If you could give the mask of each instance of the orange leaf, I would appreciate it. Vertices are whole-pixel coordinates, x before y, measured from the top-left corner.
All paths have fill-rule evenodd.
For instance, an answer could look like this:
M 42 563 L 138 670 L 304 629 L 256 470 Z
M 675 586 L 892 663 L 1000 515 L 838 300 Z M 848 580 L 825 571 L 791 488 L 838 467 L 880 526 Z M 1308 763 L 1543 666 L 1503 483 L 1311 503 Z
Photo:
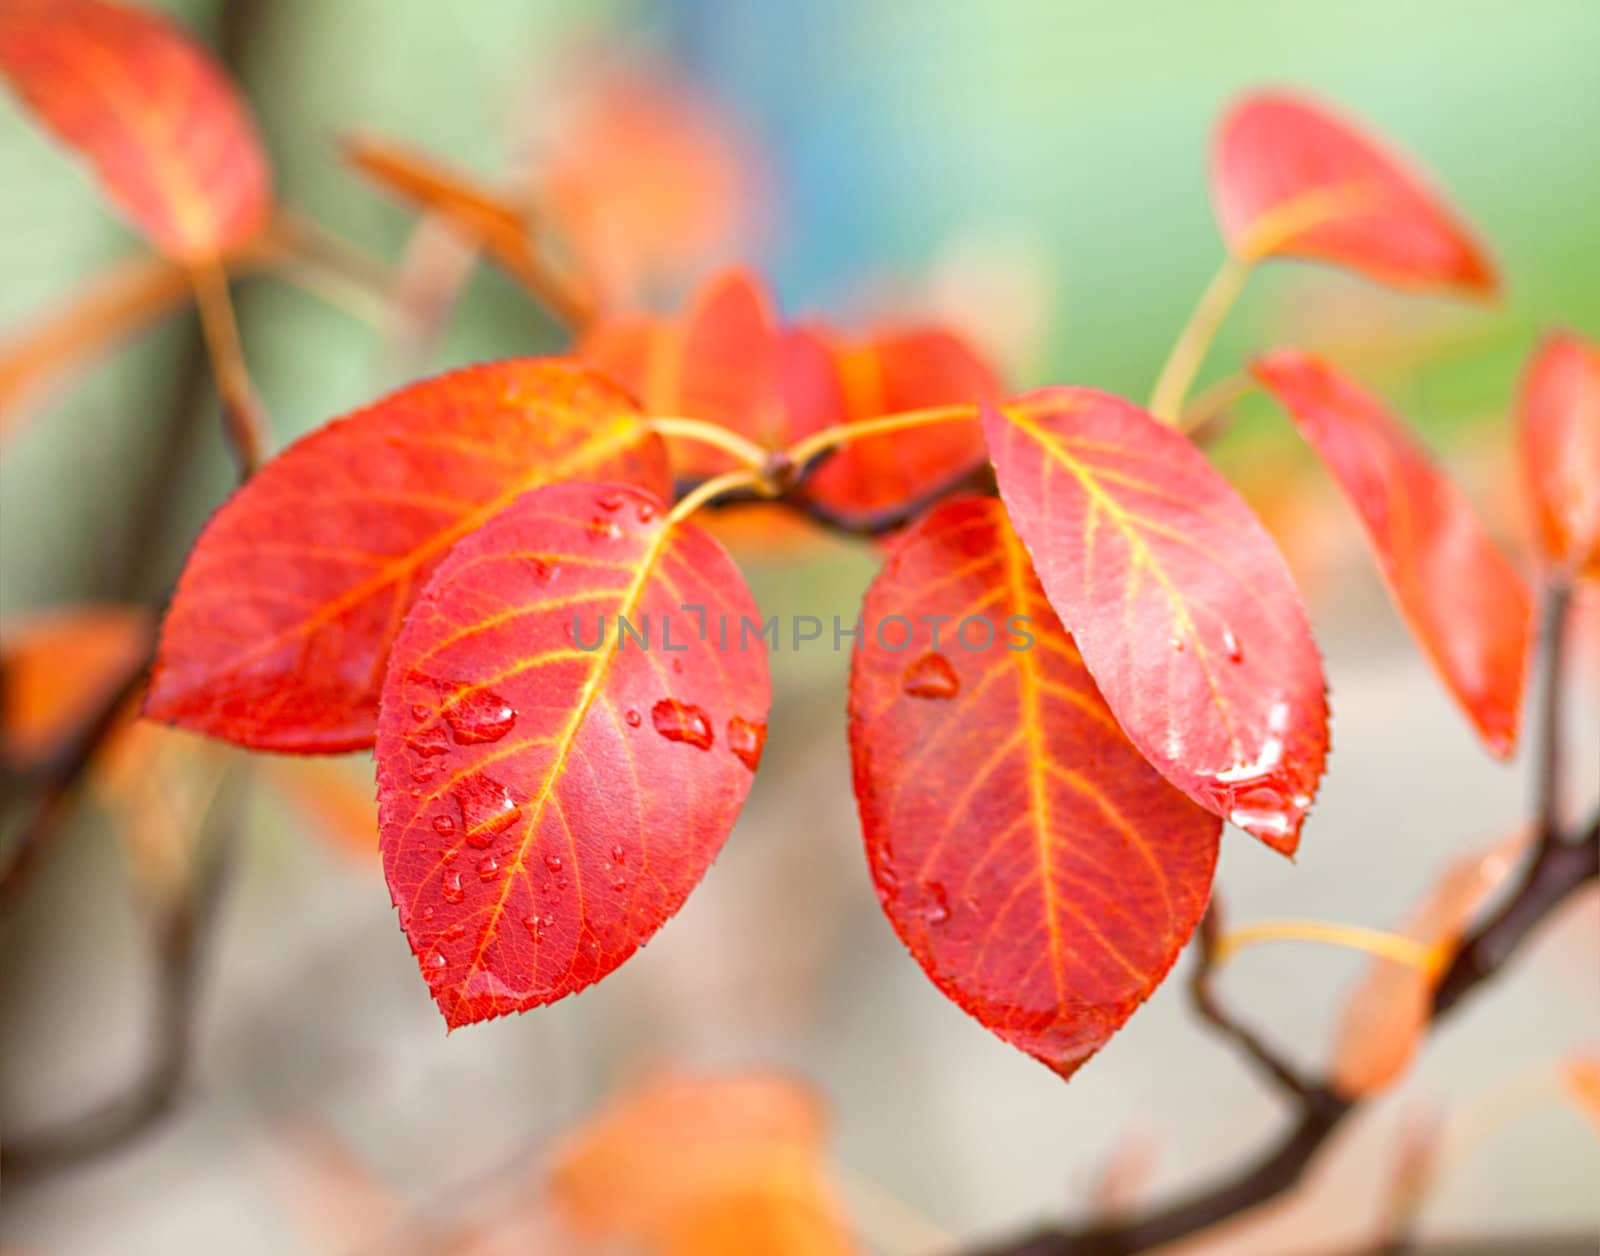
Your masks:
M 619 1097 L 606 1110 L 566 1136 L 554 1151 L 548 1188 L 558 1212 L 585 1235 L 645 1245 L 646 1250 L 676 1256 L 838 1256 L 854 1250 L 823 1165 L 824 1116 L 811 1093 L 791 1079 L 778 1074 L 752 1073 L 702 1077 L 678 1074 L 661 1076 Z
M 1600 1135 L 1600 1053 L 1592 1052 L 1585 1054 L 1575 1054 L 1566 1061 L 1563 1070 L 1563 1081 L 1573 1101 L 1595 1127 L 1596 1133 Z
M 693 526 L 666 521 L 654 496 L 626 487 L 559 482 L 527 495 L 461 543 L 439 567 L 398 635 L 385 680 L 377 746 L 381 843 L 390 891 L 425 978 L 451 1027 L 549 1003 L 599 980 L 620 965 L 677 910 L 718 852 L 749 788 L 764 738 L 770 692 L 764 643 L 736 636 L 758 612 L 734 565 L 714 541 Z M 621 620 L 643 636 L 624 637 Z M 731 634 L 720 646 L 722 616 Z
M 668 491 L 663 446 L 642 424 L 632 404 L 603 378 L 559 359 L 530 359 L 466 368 L 410 386 L 302 438 L 240 489 L 209 522 L 191 554 L 165 621 L 146 715 L 253 748 L 310 753 L 356 749 L 372 745 L 384 662 L 390 642 L 417 591 L 449 548 L 533 487 L 579 475 L 633 480 L 660 494 Z
M 1518 406 L 1518 436 L 1522 467 L 1544 553 L 1552 563 L 1600 577 L 1600 347 L 1571 332 L 1556 332 L 1545 339 L 1525 370 Z
M 11 768 L 22 771 L 51 757 L 81 732 L 86 722 L 95 717 L 124 685 L 145 659 L 154 630 L 150 614 L 140 607 L 107 605 L 79 607 L 41 613 L 6 621 L 0 634 L 0 756 Z
M 1351 1098 L 1384 1088 L 1402 1075 L 1420 1042 L 1429 1021 L 1434 988 L 1440 974 L 1388 959 L 1377 959 L 1354 990 L 1341 1013 L 1329 1074 L 1332 1087 Z M 1453 947 L 1480 911 L 1510 877 L 1530 835 L 1521 830 L 1486 850 L 1475 852 L 1451 863 L 1400 927 L 1400 932 L 1430 946 Z
M 996 372 L 967 342 L 945 329 L 928 327 L 881 334 L 859 342 L 833 340 L 832 348 L 844 395 L 844 410 L 828 422 L 856 422 L 892 413 L 942 406 L 998 401 L 1003 393 Z M 806 482 L 806 494 L 844 522 L 863 522 L 918 501 L 953 484 L 983 465 L 986 449 L 975 411 L 972 421 L 931 424 L 924 428 L 855 441 L 838 448 Z
M 942 503 L 898 540 L 865 598 L 863 638 L 851 671 L 850 723 L 855 785 L 874 882 L 894 929 L 942 992 L 1005 1040 L 1067 1078 L 1117 1030 L 1162 980 L 1204 912 L 1215 864 L 1220 822 L 1177 793 L 1129 744 L 1054 614 L 999 501 L 968 497 Z
M 315 823 L 321 832 L 345 853 L 368 858 L 377 852 L 377 810 L 370 775 L 354 776 L 345 762 L 306 758 L 298 759 L 277 758 L 268 761 L 267 765 L 285 798 Z
M 1355 124 L 1302 97 L 1282 92 L 1262 92 L 1246 97 L 1229 112 L 1218 130 L 1210 178 L 1218 217 L 1231 250 L 1244 257 L 1303 256 L 1350 268 L 1378 281 L 1405 289 L 1452 289 L 1479 296 L 1493 295 L 1500 287 L 1492 262 L 1447 204 L 1403 158 L 1387 150 Z
M 165 253 L 186 263 L 212 258 L 244 244 L 265 225 L 271 202 L 271 173 L 246 103 L 207 51 L 162 16 L 102 0 L 8 0 L 0 9 L 0 70 L 47 128 L 94 163 L 107 196 Z
M 984 411 L 983 420 L 1001 495 L 1050 599 L 1112 711 L 1138 750 L 1189 798 L 1291 856 L 1323 769 L 1327 748 L 1327 713 L 1320 661 L 1293 581 L 1271 538 L 1238 495 L 1188 441 L 1127 401 L 1085 388 L 1046 389 Z
M 1402 423 L 1377 401 L 1321 360 L 1296 350 L 1280 350 L 1254 361 L 1251 372 L 1290 414 L 1300 431 L 1335 478 L 1361 520 L 1393 600 L 1446 685 L 1494 755 L 1509 758 L 1516 745 L 1533 602 L 1525 581 L 1488 536 L 1464 496 L 1413 441 Z

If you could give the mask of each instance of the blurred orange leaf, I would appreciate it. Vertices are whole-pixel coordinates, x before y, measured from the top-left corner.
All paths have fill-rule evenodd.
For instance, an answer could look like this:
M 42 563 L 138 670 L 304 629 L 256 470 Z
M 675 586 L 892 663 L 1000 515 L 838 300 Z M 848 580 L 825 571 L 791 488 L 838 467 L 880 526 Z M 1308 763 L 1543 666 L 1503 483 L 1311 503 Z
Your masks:
M 208 260 L 244 244 L 265 225 L 271 204 L 271 172 L 246 103 L 209 53 L 170 21 L 154 13 L 101 0 L 10 0 L 0 8 L 0 71 L 51 132 L 93 162 L 107 196 L 166 254 L 185 263 Z
M 1592 1051 L 1574 1055 L 1565 1062 L 1563 1069 L 1563 1082 L 1572 1100 L 1594 1125 L 1596 1133 L 1600 1136 L 1600 1052 Z
M 1518 436 L 1523 472 L 1545 557 L 1554 563 L 1600 577 L 1600 346 L 1572 332 L 1556 332 L 1544 340 L 1526 368 L 1518 405 Z
M 1211 179 L 1218 216 L 1230 249 L 1244 257 L 1302 256 L 1344 266 L 1396 287 L 1455 290 L 1478 296 L 1494 295 L 1500 285 L 1492 262 L 1456 214 L 1399 155 L 1389 151 L 1352 122 L 1303 97 L 1284 92 L 1258 92 L 1237 103 L 1222 122 L 1214 150 Z
M 81 730 L 126 683 L 148 653 L 154 634 L 150 613 L 135 606 L 97 605 L 42 612 L 8 621 L 0 629 L 0 755 L 9 765 L 21 771 L 50 757 Z
M 276 758 L 269 761 L 268 767 L 286 800 L 310 818 L 322 834 L 343 851 L 360 857 L 371 858 L 377 854 L 378 812 L 370 771 L 357 776 L 350 771 L 348 763 L 317 758 Z
M 720 1076 L 666 1074 L 621 1095 L 605 1110 L 566 1136 L 554 1153 L 549 1182 L 550 1196 L 560 1215 L 582 1234 L 634 1243 L 662 1256 L 831 1256 L 852 1251 L 842 1211 L 825 1173 L 823 1150 L 825 1122 L 818 1100 L 798 1082 L 779 1074 L 751 1073 Z
M 1341 1094 L 1354 1098 L 1386 1087 L 1404 1072 L 1427 1027 L 1438 971 L 1379 958 L 1354 989 L 1343 1010 L 1336 1033 L 1330 1072 L 1331 1085 Z M 1452 861 L 1398 930 L 1428 946 L 1449 947 L 1457 943 L 1479 911 L 1512 874 L 1530 835 L 1522 829 L 1489 848 Z

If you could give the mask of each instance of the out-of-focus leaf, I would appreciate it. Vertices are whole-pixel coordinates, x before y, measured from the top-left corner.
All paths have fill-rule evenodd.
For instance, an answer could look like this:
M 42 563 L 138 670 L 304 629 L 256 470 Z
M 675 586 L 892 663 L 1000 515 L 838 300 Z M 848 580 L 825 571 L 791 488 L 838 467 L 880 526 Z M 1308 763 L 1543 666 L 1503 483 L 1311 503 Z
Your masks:
M 1355 124 L 1302 97 L 1283 92 L 1259 92 L 1240 101 L 1222 121 L 1215 144 L 1211 175 L 1213 199 L 1230 250 L 1244 257 L 1303 256 L 1353 269 L 1381 282 L 1403 288 L 1454 290 L 1477 296 L 1493 295 L 1500 285 L 1491 260 L 1454 212 L 1400 156 L 1387 150 Z
M 1425 1033 L 1438 974 L 1389 959 L 1376 959 L 1346 1002 L 1337 1028 L 1329 1075 L 1332 1086 L 1346 1096 L 1357 1097 L 1386 1087 L 1403 1074 Z M 1462 937 L 1477 914 L 1510 877 L 1530 836 L 1522 830 L 1489 848 L 1452 861 L 1403 923 L 1399 932 L 1431 946 L 1450 947 Z
M 125 685 L 147 656 L 154 628 L 150 614 L 139 606 L 97 605 L 61 609 L 10 619 L 0 626 L 0 758 L 14 770 L 24 770 L 52 757 L 81 733 Z
M 409 614 L 389 659 L 377 745 L 381 841 L 388 884 L 422 973 L 450 1027 L 547 1004 L 601 979 L 621 964 L 677 910 L 715 857 L 745 798 L 764 742 L 770 692 L 764 641 L 743 635 L 759 616 L 739 573 L 717 543 L 692 525 L 668 522 L 657 498 L 635 488 L 567 482 L 529 493 L 450 552 Z M 646 641 L 624 636 L 623 619 Z
M 594 373 L 560 360 L 544 358 L 475 366 L 420 382 L 307 435 L 264 468 L 213 516 L 191 554 L 164 624 L 146 715 L 253 748 L 310 753 L 360 749 L 372 744 L 385 656 L 406 610 L 446 551 L 533 487 L 578 476 L 630 480 L 661 494 L 669 492 L 663 448 L 627 398 Z
M 377 854 L 377 808 L 370 774 L 354 775 L 346 763 L 321 759 L 299 758 L 277 758 L 268 761 L 266 767 L 285 799 L 313 821 L 322 835 L 342 850 L 357 857 L 370 858 Z
M 575 1230 L 590 1237 L 636 1244 L 653 1256 L 840 1256 L 855 1250 L 826 1172 L 823 1153 L 825 1126 L 819 1103 L 810 1092 L 790 1078 L 778 1074 L 750 1073 L 719 1076 L 664 1075 L 617 1097 L 608 1108 L 566 1136 L 553 1153 L 548 1186 L 553 1205 Z
M 1465 497 L 1414 442 L 1402 423 L 1375 399 L 1321 360 L 1297 350 L 1279 350 L 1253 362 L 1252 373 L 1286 410 L 1340 486 L 1362 522 L 1391 595 L 1429 659 L 1492 753 L 1507 758 L 1516 747 L 1533 603 L 1525 581 L 1488 536 Z
M 1067 1078 L 1099 1049 L 1161 982 L 1204 912 L 1215 864 L 1221 822 L 1170 786 L 1130 743 L 1099 694 L 1072 640 L 1061 627 L 998 500 L 969 497 L 944 502 L 898 540 L 865 598 L 862 646 L 854 653 L 850 690 L 850 732 L 855 786 L 874 883 L 895 931 L 942 992 L 1002 1038 Z
M 210 54 L 174 25 L 155 13 L 102 0 L 8 0 L 0 9 L 0 71 L 47 128 L 93 162 L 108 198 L 167 255 L 185 262 L 205 261 L 243 245 L 265 225 L 271 205 L 271 172 L 246 103 Z
M 1564 1064 L 1562 1072 L 1563 1083 L 1572 1100 L 1593 1126 L 1596 1133 L 1600 1136 L 1600 1052 L 1591 1051 L 1572 1055 Z
M 1244 502 L 1188 441 L 1127 401 L 1088 389 L 1056 387 L 984 409 L 983 423 L 1002 498 L 1051 602 L 1115 717 L 1143 755 L 1192 800 L 1291 856 L 1323 769 L 1329 740 L 1322 668 L 1298 594 L 1277 547 Z
M 1556 332 L 1544 340 L 1525 370 L 1517 411 L 1519 449 L 1523 472 L 1544 556 L 1554 564 L 1600 577 L 1600 347 L 1572 332 Z
M 994 369 L 965 341 L 946 329 L 927 327 L 888 332 L 858 341 L 827 337 L 843 391 L 844 411 L 829 422 L 858 422 L 891 413 L 951 405 L 997 402 L 1003 393 Z M 984 465 L 985 447 L 975 407 L 971 421 L 946 422 L 851 442 L 835 450 L 805 484 L 806 494 L 844 522 L 859 522 L 919 501 Z

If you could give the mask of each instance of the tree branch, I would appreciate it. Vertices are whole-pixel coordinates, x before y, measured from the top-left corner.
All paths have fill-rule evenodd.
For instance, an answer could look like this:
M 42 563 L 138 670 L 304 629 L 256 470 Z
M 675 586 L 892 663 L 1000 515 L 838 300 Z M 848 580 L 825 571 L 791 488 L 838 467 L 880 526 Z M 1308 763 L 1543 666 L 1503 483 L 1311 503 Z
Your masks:
M 1216 1002 L 1210 987 L 1211 951 L 1215 942 L 1214 922 L 1201 928 L 1199 967 L 1190 985 L 1202 1016 L 1223 1032 L 1296 1103 L 1295 1120 L 1264 1153 L 1218 1180 L 1170 1203 L 1124 1219 L 1075 1227 L 1052 1226 L 970 1250 L 973 1256 L 1130 1256 L 1193 1235 L 1256 1208 L 1292 1190 L 1325 1147 L 1333 1133 L 1360 1104 L 1337 1094 L 1326 1081 L 1308 1081 L 1255 1035 L 1232 1020 Z M 1542 665 L 1541 741 L 1535 764 L 1535 805 L 1539 839 L 1519 884 L 1500 908 L 1461 941 L 1435 989 L 1430 1027 L 1448 1017 L 1462 1000 L 1503 971 L 1530 935 L 1578 890 L 1600 878 L 1600 811 L 1570 837 L 1563 833 L 1559 811 L 1564 673 L 1563 640 L 1570 604 L 1566 589 L 1552 587 L 1546 600 Z

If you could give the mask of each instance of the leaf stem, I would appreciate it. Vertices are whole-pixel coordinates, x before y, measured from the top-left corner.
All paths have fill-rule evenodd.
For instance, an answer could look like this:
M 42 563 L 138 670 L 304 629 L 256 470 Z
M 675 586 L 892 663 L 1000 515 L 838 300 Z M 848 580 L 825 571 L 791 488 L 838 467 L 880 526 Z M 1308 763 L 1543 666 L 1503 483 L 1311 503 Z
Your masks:
M 231 445 L 241 481 L 250 477 L 265 460 L 271 442 L 266 419 L 246 366 L 228 286 L 228 278 L 221 262 L 215 258 L 193 264 L 189 271 L 200 313 L 203 333 L 212 364 L 220 401 L 225 431 Z
M 1164 364 L 1150 398 L 1149 409 L 1156 418 L 1168 424 L 1178 424 L 1184 400 L 1215 336 L 1257 265 L 1256 258 L 1229 253 L 1207 285 Z
M 1255 923 L 1230 931 L 1217 940 L 1212 961 L 1220 966 L 1246 946 L 1276 941 L 1303 941 L 1324 943 L 1363 951 L 1432 973 L 1439 970 L 1443 954 L 1440 949 L 1407 936 L 1353 925 L 1312 921 L 1287 920 Z
M 975 405 L 957 405 L 898 412 L 856 422 L 834 425 L 817 431 L 795 443 L 785 452 L 796 467 L 803 467 L 818 456 L 846 443 L 908 429 L 940 423 L 976 419 L 978 411 Z
M 759 469 L 766 465 L 771 451 L 725 427 L 702 419 L 676 416 L 649 416 L 646 425 L 665 437 L 691 440 L 717 448 L 729 454 L 751 469 Z
M 773 488 L 767 476 L 761 468 L 737 468 L 705 480 L 692 489 L 673 506 L 666 519 L 669 526 L 683 520 L 713 499 L 724 494 L 749 489 L 763 496 L 773 496 Z

